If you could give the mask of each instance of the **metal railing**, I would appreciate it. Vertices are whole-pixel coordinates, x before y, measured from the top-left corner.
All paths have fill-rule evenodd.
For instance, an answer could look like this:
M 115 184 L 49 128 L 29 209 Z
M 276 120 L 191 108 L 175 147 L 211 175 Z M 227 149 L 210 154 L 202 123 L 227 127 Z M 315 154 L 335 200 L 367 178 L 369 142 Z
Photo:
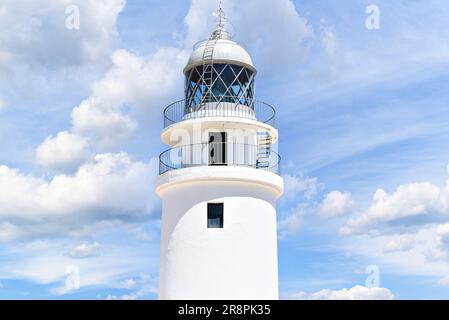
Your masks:
M 267 103 L 259 101 L 254 101 L 253 107 L 239 104 L 236 105 L 235 102 L 209 102 L 202 105 L 195 106 L 194 108 L 187 108 L 186 100 L 180 100 L 169 105 L 164 111 L 164 128 L 179 122 L 192 119 L 211 117 L 231 117 L 255 120 L 275 127 L 275 117 L 276 113 L 274 108 Z
M 261 150 L 255 145 L 232 143 L 213 142 L 211 143 L 205 143 L 182 146 L 170 149 L 162 153 L 159 158 L 160 162 L 159 174 L 161 175 L 169 171 L 185 168 L 204 166 L 236 166 L 247 167 L 264 170 L 280 175 L 280 157 L 277 153 L 270 150 L 263 150 L 263 156 L 261 156 Z

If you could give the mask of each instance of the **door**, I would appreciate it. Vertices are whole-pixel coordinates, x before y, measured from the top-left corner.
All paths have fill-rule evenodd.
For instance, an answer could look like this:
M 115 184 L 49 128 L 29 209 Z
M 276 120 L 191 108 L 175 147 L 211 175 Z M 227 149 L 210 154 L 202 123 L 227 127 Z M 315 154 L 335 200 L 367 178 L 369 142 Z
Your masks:
M 226 148 L 227 134 L 224 132 L 210 132 L 209 135 L 209 165 L 213 166 L 216 165 L 225 166 L 227 165 L 226 156 Z

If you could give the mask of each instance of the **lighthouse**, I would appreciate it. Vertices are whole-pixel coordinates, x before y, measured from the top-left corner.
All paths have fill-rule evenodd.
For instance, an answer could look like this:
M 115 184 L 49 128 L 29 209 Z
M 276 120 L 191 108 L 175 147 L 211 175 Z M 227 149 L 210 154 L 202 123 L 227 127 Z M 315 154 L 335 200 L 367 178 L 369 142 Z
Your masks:
M 184 70 L 185 80 L 184 100 L 169 105 L 164 112 L 164 129 L 161 134 L 161 140 L 170 148 L 160 155 L 160 174 L 156 183 L 156 192 L 162 200 L 159 288 L 159 300 L 204 299 L 208 300 L 235 299 L 272 300 L 279 299 L 276 212 L 276 202 L 283 192 L 283 180 L 280 175 L 280 157 L 277 152 L 278 132 L 275 126 L 275 107 L 255 99 L 255 79 L 257 71 L 250 56 L 243 46 L 232 40 L 225 27 L 224 13 L 220 7 L 216 27 L 209 39 L 197 43 Z

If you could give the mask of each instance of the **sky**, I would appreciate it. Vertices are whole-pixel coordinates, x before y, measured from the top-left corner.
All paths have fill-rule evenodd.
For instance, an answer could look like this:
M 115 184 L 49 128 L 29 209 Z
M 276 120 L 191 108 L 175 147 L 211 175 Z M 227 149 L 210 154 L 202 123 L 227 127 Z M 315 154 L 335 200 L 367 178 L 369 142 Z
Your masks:
M 356 0 L 352 1 L 272 0 L 223 1 L 233 39 L 244 43 L 257 68 L 257 98 L 276 106 L 285 193 L 278 203 L 278 242 L 280 297 L 284 299 L 449 299 L 449 19 L 449 4 L 444 0 Z M 157 291 L 161 202 L 153 192 L 158 170 L 158 155 L 167 148 L 160 142 L 164 106 L 183 98 L 183 70 L 195 42 L 207 38 L 213 28 L 218 1 L 206 0 L 181 1 L 141 0 L 0 0 L 0 299 L 156 299 Z M 379 18 L 379 28 L 369 27 L 375 12 Z M 79 10 L 79 29 L 72 17 Z

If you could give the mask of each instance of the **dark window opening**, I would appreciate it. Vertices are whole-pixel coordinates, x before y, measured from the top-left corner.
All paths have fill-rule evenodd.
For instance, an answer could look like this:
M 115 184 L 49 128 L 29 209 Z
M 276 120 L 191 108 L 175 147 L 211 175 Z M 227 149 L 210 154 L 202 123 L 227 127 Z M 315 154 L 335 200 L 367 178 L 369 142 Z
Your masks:
M 227 134 L 224 132 L 210 132 L 209 135 L 209 165 L 214 166 L 227 166 L 226 155 L 226 148 Z
M 223 220 L 224 204 L 222 203 L 208 203 L 207 212 L 207 227 L 210 228 L 223 228 L 224 221 Z

